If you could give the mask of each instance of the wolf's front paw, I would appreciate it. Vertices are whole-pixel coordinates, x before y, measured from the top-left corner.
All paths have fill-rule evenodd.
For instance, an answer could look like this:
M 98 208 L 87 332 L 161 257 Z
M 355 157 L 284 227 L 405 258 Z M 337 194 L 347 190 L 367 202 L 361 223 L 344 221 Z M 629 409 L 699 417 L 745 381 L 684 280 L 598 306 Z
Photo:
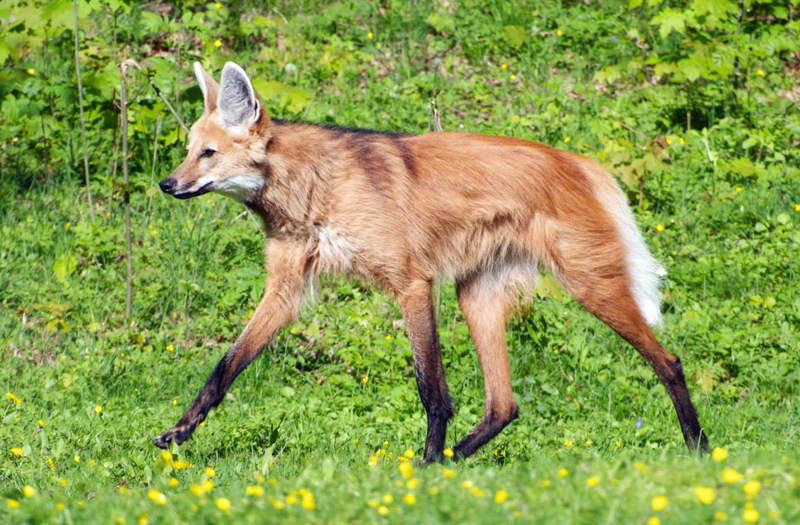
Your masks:
M 152 441 L 154 445 L 162 449 L 168 449 L 171 442 L 178 444 L 180 444 L 187 440 L 193 432 L 194 428 L 189 425 L 177 425 Z

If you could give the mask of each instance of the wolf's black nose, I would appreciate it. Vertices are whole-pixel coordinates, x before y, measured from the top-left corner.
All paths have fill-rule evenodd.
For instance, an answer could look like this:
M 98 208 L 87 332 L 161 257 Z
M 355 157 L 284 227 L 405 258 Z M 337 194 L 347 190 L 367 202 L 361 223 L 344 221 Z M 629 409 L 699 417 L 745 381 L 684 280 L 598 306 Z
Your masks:
M 168 194 L 171 194 L 173 189 L 175 185 L 175 181 L 172 179 L 168 177 L 163 180 L 159 183 L 159 185 L 162 191 Z

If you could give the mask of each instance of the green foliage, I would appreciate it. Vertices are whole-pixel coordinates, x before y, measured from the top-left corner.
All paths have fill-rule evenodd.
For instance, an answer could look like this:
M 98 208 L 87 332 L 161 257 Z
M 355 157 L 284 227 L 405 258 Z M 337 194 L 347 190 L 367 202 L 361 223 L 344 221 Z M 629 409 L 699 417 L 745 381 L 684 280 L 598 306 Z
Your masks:
M 797 454 L 792 448 L 800 323 L 796 260 L 800 260 L 800 118 L 797 111 L 797 3 L 712 1 L 551 3 L 468 0 L 454 4 L 411 2 L 262 2 L 147 4 L 79 2 L 80 44 L 96 222 L 88 221 L 79 135 L 71 2 L 1 0 L 0 16 L 0 388 L 19 398 L 0 401 L 0 480 L 11 521 L 137 521 L 143 513 L 163 522 L 236 520 L 350 522 L 386 519 L 426 522 L 510 520 L 582 522 L 615 521 L 711 522 L 718 511 L 741 523 L 746 500 L 765 517 L 778 508 L 787 524 L 796 521 Z M 730 464 L 687 458 L 669 398 L 641 357 L 564 294 L 552 276 L 540 278 L 534 299 L 509 324 L 507 341 L 521 418 L 450 477 L 438 466 L 414 474 L 420 485 L 412 489 L 395 464 L 408 447 L 420 454 L 427 423 L 413 380 L 413 360 L 399 310 L 393 300 L 370 286 L 347 279 L 322 277 L 301 315 L 237 380 L 228 397 L 188 443 L 172 451 L 171 464 L 148 442 L 176 421 L 245 324 L 264 291 L 263 238 L 239 205 L 212 194 L 186 202 L 166 198 L 154 185 L 182 160 L 185 137 L 155 93 L 133 75 L 129 113 L 131 186 L 121 187 L 117 63 L 134 57 L 189 123 L 203 110 L 190 65 L 198 59 L 215 77 L 228 59 L 245 66 L 272 117 L 412 133 L 427 131 L 429 100 L 435 96 L 444 128 L 522 137 L 566 148 L 596 159 L 620 178 L 652 250 L 668 269 L 661 343 L 681 357 L 696 406 L 713 443 L 731 450 Z M 447 438 L 451 446 L 480 420 L 484 398 L 479 365 L 450 282 L 439 287 L 439 335 L 456 413 Z M 125 252 L 121 196 L 131 190 L 135 281 L 133 319 L 124 319 Z M 762 496 L 748 500 L 739 484 L 725 484 L 719 475 L 725 465 L 763 483 Z M 188 487 L 209 480 L 205 466 L 216 469 L 213 492 L 196 496 Z M 719 495 L 711 506 L 699 503 L 694 488 L 710 486 Z M 300 487 L 315 493 L 316 510 L 302 509 Z M 661 514 L 652 510 L 648 500 L 663 494 L 671 501 Z M 252 483 L 264 487 L 264 498 L 254 499 L 243 490 Z M 167 495 L 164 507 L 146 497 L 151 487 Z M 378 514 L 385 494 L 394 494 L 387 519 Z M 231 499 L 230 515 L 215 506 L 219 497 Z M 20 493 L 25 484 L 38 488 L 31 500 Z M 492 502 L 500 490 L 509 492 L 505 504 Z M 160 147 L 151 183 L 154 141 Z M 406 493 L 415 494 L 415 506 L 401 501 Z M 377 449 L 379 467 L 366 466 Z M 461 484 L 471 480 L 483 496 Z

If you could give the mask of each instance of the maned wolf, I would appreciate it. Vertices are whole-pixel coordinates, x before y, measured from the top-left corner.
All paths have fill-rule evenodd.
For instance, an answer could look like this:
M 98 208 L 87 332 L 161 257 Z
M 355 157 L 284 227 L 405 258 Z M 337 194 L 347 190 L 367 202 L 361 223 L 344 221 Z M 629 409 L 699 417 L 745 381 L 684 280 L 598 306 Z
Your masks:
M 530 290 L 542 266 L 554 275 L 580 304 L 629 342 L 651 365 L 673 401 L 687 447 L 706 450 L 708 443 L 691 402 L 679 358 L 660 346 L 649 326 L 660 324 L 660 279 L 665 271 L 650 254 L 619 186 L 600 165 L 579 155 L 520 139 L 442 132 L 417 136 L 314 126 L 270 119 L 244 70 L 230 61 L 223 69 L 220 85 L 197 63 L 193 66 L 205 99 L 205 112 L 190 131 L 187 159 L 159 185 L 164 192 L 183 200 L 213 191 L 238 200 L 262 219 L 272 233 L 266 247 L 268 277 L 265 294 L 250 321 L 176 426 L 154 440 L 158 448 L 185 441 L 225 395 L 235 378 L 297 313 L 305 284 L 322 272 L 345 272 L 376 283 L 398 300 L 412 347 L 418 391 L 427 414 L 428 427 L 424 461 L 442 460 L 447 424 L 453 414 L 439 348 L 432 299 L 432 282 L 438 278 L 455 279 L 458 298 L 479 357 L 485 381 L 485 411 L 479 424 L 453 448 L 456 458 L 469 457 L 519 415 L 513 394 L 506 351 L 505 322 L 519 294 Z

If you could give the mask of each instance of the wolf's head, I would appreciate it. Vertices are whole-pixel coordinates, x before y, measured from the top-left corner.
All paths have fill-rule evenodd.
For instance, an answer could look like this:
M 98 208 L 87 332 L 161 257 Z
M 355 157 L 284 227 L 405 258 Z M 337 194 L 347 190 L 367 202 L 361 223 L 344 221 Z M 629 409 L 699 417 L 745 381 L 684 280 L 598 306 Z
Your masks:
M 269 117 L 264 113 L 262 103 L 245 71 L 239 66 L 231 62 L 225 64 L 219 85 L 205 70 L 196 61 L 193 68 L 204 96 L 205 106 L 204 114 L 192 127 L 190 132 L 187 158 L 165 179 L 158 184 L 163 191 L 179 199 L 186 199 L 214 191 L 242 202 L 250 200 L 265 184 L 266 145 L 269 140 L 271 124 Z

